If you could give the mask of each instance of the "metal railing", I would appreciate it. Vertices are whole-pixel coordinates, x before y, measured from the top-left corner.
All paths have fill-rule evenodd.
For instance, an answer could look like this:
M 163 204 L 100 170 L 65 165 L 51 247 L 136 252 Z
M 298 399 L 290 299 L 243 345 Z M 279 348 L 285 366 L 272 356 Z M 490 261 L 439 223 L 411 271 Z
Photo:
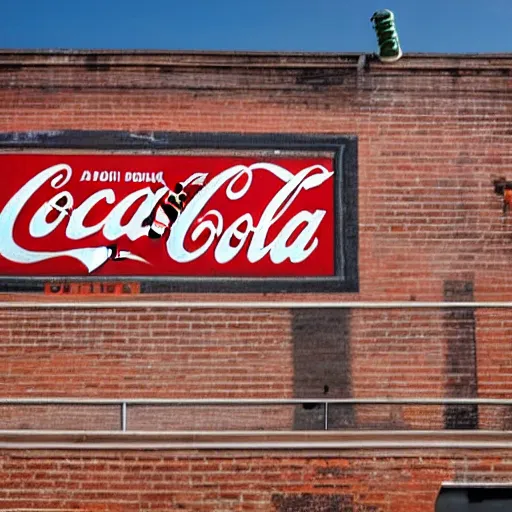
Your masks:
M 178 407 L 189 406 L 194 407 L 217 406 L 245 407 L 264 406 L 278 406 L 319 405 L 323 407 L 323 426 L 325 431 L 329 430 L 329 406 L 334 405 L 356 406 L 361 405 L 383 405 L 387 406 L 400 405 L 423 406 L 468 406 L 472 405 L 493 406 L 512 406 L 512 399 L 482 398 L 348 398 L 336 399 L 314 398 L 262 399 L 258 398 L 246 399 L 217 398 L 189 399 L 139 398 L 120 399 L 104 398 L 0 398 L 0 406 L 114 406 L 119 407 L 120 415 L 120 432 L 128 432 L 129 419 L 128 414 L 130 406 L 171 406 Z
M 512 308 L 512 302 L 506 301 L 450 302 L 388 301 L 345 301 L 339 302 L 329 301 L 206 301 L 130 300 L 123 299 L 117 300 L 101 300 L 47 301 L 0 301 L 0 309 L 108 309 L 144 308 L 159 309 L 306 309 L 439 309 L 470 308 L 477 309 L 488 308 L 505 309 Z

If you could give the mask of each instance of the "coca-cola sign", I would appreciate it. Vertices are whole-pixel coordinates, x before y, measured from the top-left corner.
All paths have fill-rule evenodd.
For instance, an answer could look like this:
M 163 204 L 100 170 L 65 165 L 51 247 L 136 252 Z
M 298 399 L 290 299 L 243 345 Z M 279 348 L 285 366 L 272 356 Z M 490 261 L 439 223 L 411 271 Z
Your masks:
M 281 157 L 278 150 L 273 153 L 232 156 L 224 154 L 102 154 L 87 152 L 30 153 L 8 152 L 0 154 L 0 169 L 4 178 L 0 192 L 0 275 L 13 277 L 90 278 L 158 278 L 186 290 L 185 282 L 225 283 L 232 280 L 262 284 L 304 282 L 346 282 L 343 242 L 343 211 L 340 207 L 342 198 L 339 154 L 313 156 L 305 152 Z

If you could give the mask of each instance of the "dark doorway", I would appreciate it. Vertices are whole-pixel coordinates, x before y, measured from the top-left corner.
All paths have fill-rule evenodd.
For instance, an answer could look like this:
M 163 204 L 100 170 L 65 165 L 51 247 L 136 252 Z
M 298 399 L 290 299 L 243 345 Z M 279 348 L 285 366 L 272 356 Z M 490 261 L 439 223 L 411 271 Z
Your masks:
M 490 485 L 478 485 L 454 487 L 443 487 L 437 499 L 435 511 L 438 512 L 508 512 L 512 511 L 512 486 L 496 486 Z

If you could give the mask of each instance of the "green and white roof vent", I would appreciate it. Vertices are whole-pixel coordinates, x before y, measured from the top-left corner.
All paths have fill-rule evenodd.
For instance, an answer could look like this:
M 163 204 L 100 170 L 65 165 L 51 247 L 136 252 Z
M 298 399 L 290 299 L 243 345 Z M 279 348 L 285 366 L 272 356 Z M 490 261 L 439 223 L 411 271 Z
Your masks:
M 374 13 L 371 19 L 373 26 L 378 38 L 379 52 L 378 56 L 381 61 L 388 63 L 395 62 L 401 58 L 403 54 L 401 49 L 395 22 L 395 17 L 392 11 L 385 9 Z

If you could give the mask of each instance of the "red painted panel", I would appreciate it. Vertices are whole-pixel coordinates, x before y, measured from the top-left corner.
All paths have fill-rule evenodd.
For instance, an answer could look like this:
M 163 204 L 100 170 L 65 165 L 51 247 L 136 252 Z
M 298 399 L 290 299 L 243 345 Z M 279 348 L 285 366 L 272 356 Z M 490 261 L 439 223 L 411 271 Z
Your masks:
M 2 154 L 0 158 L 2 185 L 0 189 L 0 274 L 15 276 L 75 276 L 92 274 L 102 276 L 137 276 L 274 277 L 333 276 L 335 272 L 335 228 L 334 173 L 332 160 L 325 158 L 260 158 L 208 156 Z

